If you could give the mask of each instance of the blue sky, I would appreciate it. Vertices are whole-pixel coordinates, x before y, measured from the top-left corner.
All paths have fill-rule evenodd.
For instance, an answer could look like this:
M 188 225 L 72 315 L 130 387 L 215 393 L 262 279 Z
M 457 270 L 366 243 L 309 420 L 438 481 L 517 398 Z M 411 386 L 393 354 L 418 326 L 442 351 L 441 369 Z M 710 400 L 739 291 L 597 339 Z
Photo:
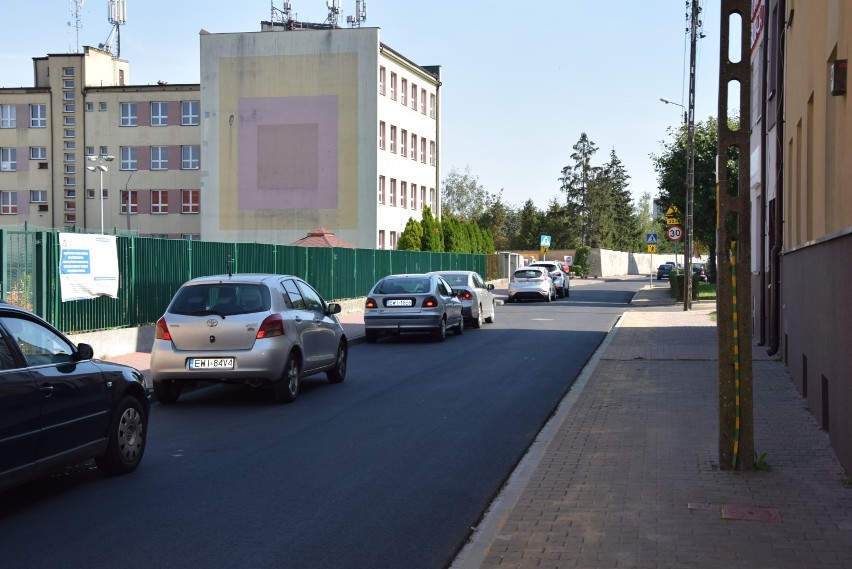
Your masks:
M 469 169 L 490 193 L 503 192 L 504 202 L 520 206 L 530 197 L 540 209 L 559 194 L 560 170 L 571 162 L 572 147 L 583 132 L 600 148 L 592 163 L 603 164 L 613 148 L 631 176 L 630 187 L 636 199 L 647 191 L 656 196 L 656 178 L 649 154 L 659 153 L 668 128 L 681 125 L 683 108 L 660 102 L 661 96 L 685 105 L 688 99 L 688 42 L 685 0 L 541 0 L 532 3 L 503 0 L 434 0 L 419 2 L 395 0 L 367 0 L 367 26 L 381 28 L 380 40 L 420 65 L 442 65 L 442 180 L 451 168 Z M 199 83 L 199 29 L 215 33 L 256 31 L 271 15 L 271 0 L 245 0 L 230 3 L 193 0 L 127 0 L 127 24 L 121 28 L 121 57 L 130 61 L 130 83 Z M 4 32 L 0 40 L 0 87 L 32 86 L 32 58 L 77 50 L 78 36 L 70 0 L 32 0 L 12 2 L 4 10 Z M 696 121 L 717 113 L 719 3 L 701 0 L 704 39 L 699 42 L 696 89 Z M 85 0 L 81 11 L 80 46 L 102 44 L 110 34 L 106 0 Z M 323 22 L 327 14 L 324 0 L 290 0 L 300 21 Z M 355 11 L 355 0 L 343 0 L 341 24 Z M 282 0 L 273 1 L 281 9 Z

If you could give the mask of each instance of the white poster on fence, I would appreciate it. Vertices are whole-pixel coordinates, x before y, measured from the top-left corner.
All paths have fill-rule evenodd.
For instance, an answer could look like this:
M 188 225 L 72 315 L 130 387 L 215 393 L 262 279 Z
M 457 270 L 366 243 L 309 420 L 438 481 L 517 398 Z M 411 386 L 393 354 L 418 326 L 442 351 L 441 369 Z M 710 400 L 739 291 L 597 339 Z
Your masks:
M 94 298 L 100 296 L 118 297 L 119 277 L 117 249 L 115 236 L 71 233 L 60 233 L 60 276 L 61 296 L 63 302 Z

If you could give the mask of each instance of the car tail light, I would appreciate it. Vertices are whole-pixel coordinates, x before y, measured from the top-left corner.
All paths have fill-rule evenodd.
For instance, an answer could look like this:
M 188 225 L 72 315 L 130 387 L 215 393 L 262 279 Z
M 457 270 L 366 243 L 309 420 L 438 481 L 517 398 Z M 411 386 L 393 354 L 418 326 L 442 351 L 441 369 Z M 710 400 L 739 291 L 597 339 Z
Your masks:
M 365 304 L 365 308 L 369 309 L 374 308 L 378 308 L 378 306 L 376 302 L 373 298 L 368 297 L 366 300 Z
M 255 339 L 260 339 L 285 335 L 284 321 L 280 314 L 276 313 L 269 316 L 263 321 L 257 334 Z
M 473 296 L 470 291 L 464 290 L 460 291 L 459 291 L 458 295 L 457 295 L 460 300 L 470 300 L 474 297 Z
M 431 296 L 426 298 L 423 302 L 423 307 L 428 308 L 433 308 L 438 306 L 438 302 L 436 298 Z
M 170 332 L 169 332 L 167 324 L 163 316 L 156 322 L 155 333 L 155 339 L 171 340 Z

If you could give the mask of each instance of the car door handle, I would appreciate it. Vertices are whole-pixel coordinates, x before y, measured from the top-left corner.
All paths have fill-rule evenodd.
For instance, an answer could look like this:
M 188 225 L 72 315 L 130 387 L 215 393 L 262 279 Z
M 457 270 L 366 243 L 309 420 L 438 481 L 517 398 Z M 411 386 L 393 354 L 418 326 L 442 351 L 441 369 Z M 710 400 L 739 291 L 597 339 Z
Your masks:
M 45 397 L 49 397 L 52 395 L 54 388 L 52 385 L 47 384 L 40 387 L 39 390 L 42 394 Z
M 295 315 L 294 320 L 297 323 L 301 323 L 302 321 L 301 317 Z

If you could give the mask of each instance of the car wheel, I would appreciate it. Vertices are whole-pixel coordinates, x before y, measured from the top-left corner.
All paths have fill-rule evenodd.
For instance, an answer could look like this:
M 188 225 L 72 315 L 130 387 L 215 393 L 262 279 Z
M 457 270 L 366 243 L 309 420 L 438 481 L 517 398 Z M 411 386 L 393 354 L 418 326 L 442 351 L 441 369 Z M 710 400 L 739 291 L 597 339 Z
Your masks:
M 473 321 L 473 327 L 477 329 L 481 328 L 483 323 L 482 308 L 481 304 L 479 307 L 477 316 Z
M 153 387 L 156 399 L 162 404 L 174 404 L 178 399 L 182 390 L 182 385 L 180 382 L 173 380 L 162 380 L 164 381 L 154 382 Z
M 377 342 L 378 338 L 378 332 L 377 332 L 373 330 L 366 330 L 365 333 L 365 337 L 367 342 L 369 343 L 373 343 Z
M 339 383 L 344 381 L 346 372 L 348 355 L 348 346 L 346 340 L 341 340 L 336 356 L 335 364 L 334 368 L 326 373 L 328 380 L 332 383 Z
M 454 328 L 454 333 L 459 336 L 463 334 L 464 332 L 464 318 L 460 317 L 458 325 Z
M 446 318 L 441 318 L 440 322 L 437 328 L 433 333 L 433 337 L 435 341 L 439 342 L 443 342 L 445 340 L 446 336 L 447 329 L 446 324 Z
M 564 293 L 565 297 L 570 297 L 570 287 L 567 287 L 564 289 Z
M 563 287 L 564 288 L 560 289 L 560 295 L 559 293 L 560 298 L 565 298 L 566 296 L 565 288 Z
M 553 296 L 552 291 L 549 291 L 546 300 L 546 302 L 550 302 L 553 300 Z
M 494 323 L 496 318 L 496 303 L 492 302 L 492 308 L 491 315 L 485 319 L 485 322 L 490 323 Z
M 298 358 L 295 354 L 291 353 L 284 367 L 284 371 L 282 377 L 277 381 L 273 383 L 273 388 L 276 400 L 280 403 L 292 403 L 298 395 L 300 384 L 300 366 Z
M 106 451 L 102 456 L 96 458 L 96 464 L 101 471 L 113 475 L 129 473 L 135 470 L 141 462 L 145 447 L 146 439 L 147 420 L 142 404 L 134 396 L 126 396 L 119 403 L 114 412 L 110 426 L 109 439 Z

